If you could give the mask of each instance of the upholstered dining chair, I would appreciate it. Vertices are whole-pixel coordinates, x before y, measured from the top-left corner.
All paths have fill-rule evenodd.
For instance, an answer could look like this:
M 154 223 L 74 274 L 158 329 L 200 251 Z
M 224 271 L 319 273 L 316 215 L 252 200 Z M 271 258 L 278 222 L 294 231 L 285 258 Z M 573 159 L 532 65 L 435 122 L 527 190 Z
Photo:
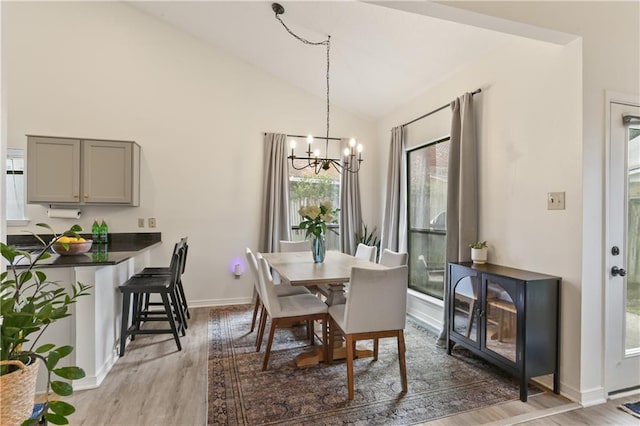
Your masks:
M 356 250 L 355 255 L 356 258 L 367 260 L 371 262 L 376 262 L 377 252 L 377 247 L 373 246 L 368 246 L 362 243 L 359 243 Z
M 262 301 L 268 315 L 271 319 L 270 329 L 262 367 L 263 371 L 267 369 L 271 349 L 276 328 L 303 321 L 307 322 L 308 326 L 317 320 L 321 321 L 323 334 L 322 343 L 324 356 L 327 360 L 327 305 L 315 296 L 309 293 L 282 297 L 278 297 L 276 293 L 276 287 L 273 283 L 267 261 L 258 253 L 257 259 L 259 275 L 260 291 L 263 297 Z M 260 341 L 266 325 L 266 316 L 263 312 L 260 324 Z M 308 334 L 313 345 L 314 334 L 312 329 Z
M 407 265 L 408 259 L 408 253 L 404 252 L 396 252 L 388 249 L 384 249 L 381 255 L 379 260 L 379 264 L 389 267 L 393 267 L 398 266 Z
M 345 336 L 347 356 L 346 360 L 347 368 L 347 383 L 349 400 L 354 399 L 354 368 L 353 363 L 356 341 L 374 339 L 374 350 L 373 359 L 378 360 L 378 339 L 392 337 L 397 338 L 399 366 L 403 393 L 407 391 L 407 381 L 405 355 L 404 330 L 406 318 L 406 311 L 408 272 L 408 267 L 404 265 L 381 270 L 353 267 L 351 271 L 350 290 L 346 298 L 346 304 L 335 305 L 329 306 L 329 318 L 330 346 L 334 340 L 335 333 L 339 331 Z M 333 364 L 333 351 L 328 351 L 328 363 Z M 384 315 L 379 314 L 384 311 Z
M 304 252 L 310 250 L 310 242 L 305 240 L 301 241 L 292 241 L 280 240 L 280 252 Z
M 259 279 L 258 264 L 255 256 L 249 248 L 246 248 L 245 255 L 251 274 L 254 283 L 255 301 L 250 332 L 253 332 L 256 323 L 258 312 L 262 306 L 261 315 L 264 315 L 264 311 L 265 309 L 262 304 L 262 295 L 259 286 Z M 305 287 L 300 286 L 294 287 L 295 286 L 281 284 L 276 286 L 275 291 L 277 296 L 288 296 L 298 294 L 311 294 Z M 257 351 L 259 351 L 259 347 L 258 345 Z

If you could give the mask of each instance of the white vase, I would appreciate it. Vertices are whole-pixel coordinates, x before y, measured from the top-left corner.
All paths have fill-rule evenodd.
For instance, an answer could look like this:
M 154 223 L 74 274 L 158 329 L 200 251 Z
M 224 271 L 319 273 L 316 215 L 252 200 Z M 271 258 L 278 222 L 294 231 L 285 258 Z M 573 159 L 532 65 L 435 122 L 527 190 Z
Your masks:
M 473 262 L 474 263 L 478 264 L 482 264 L 486 263 L 487 259 L 487 251 L 488 251 L 486 247 L 478 249 L 474 248 L 471 248 L 471 258 Z

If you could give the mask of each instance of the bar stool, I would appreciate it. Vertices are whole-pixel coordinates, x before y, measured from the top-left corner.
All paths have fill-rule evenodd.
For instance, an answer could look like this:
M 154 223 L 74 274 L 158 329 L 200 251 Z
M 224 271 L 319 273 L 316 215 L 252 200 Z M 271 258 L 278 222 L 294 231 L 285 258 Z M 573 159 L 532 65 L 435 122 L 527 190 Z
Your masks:
M 180 262 L 178 279 L 176 285 L 177 296 L 181 307 L 181 315 L 185 329 L 189 327 L 186 318 L 190 318 L 190 314 L 182 282 L 182 276 L 186 269 L 186 261 L 188 253 L 188 237 L 182 237 L 179 242 L 174 245 L 174 254 L 180 254 Z M 166 276 L 170 275 L 170 267 L 147 267 L 134 276 Z M 146 311 L 150 305 L 162 305 L 162 303 L 156 302 L 150 302 L 146 297 L 143 303 Z
M 120 356 L 124 356 L 126 340 L 129 335 L 134 341 L 137 334 L 172 334 L 179 351 L 181 347 L 178 331 L 185 335 L 184 325 L 180 315 L 181 307 L 177 298 L 175 289 L 178 278 L 180 261 L 180 254 L 174 254 L 172 258 L 169 276 L 133 276 L 119 287 L 123 297 L 123 302 L 120 345 Z M 143 298 L 147 298 L 153 294 L 159 295 L 162 301 L 163 310 L 150 311 L 143 306 Z M 168 321 L 170 329 L 141 329 L 140 324 L 149 321 Z M 132 324 L 129 326 L 129 313 L 132 309 Z M 133 305 L 131 304 L 133 296 Z

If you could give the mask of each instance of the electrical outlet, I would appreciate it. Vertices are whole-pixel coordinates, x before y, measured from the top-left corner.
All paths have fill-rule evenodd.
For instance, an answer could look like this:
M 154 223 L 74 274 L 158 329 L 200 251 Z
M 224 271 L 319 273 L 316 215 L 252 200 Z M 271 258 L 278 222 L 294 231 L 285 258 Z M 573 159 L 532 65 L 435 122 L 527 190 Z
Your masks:
M 148 227 L 151 228 L 155 228 L 156 226 L 156 218 L 148 218 Z
M 547 195 L 547 210 L 565 210 L 565 192 L 549 192 Z
M 144 224 L 145 224 L 144 218 L 138 218 L 138 227 L 140 228 L 144 228 Z

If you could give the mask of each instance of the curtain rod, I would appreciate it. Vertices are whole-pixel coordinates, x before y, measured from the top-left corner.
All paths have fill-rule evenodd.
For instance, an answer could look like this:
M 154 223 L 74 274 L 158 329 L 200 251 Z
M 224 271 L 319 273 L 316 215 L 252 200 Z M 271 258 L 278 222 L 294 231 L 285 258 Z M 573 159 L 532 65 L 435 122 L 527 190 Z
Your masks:
M 415 122 L 427 117 L 448 107 L 450 106 L 450 102 L 434 110 L 427 113 L 408 122 L 401 125 L 401 127 L 404 127 Z M 482 90 L 483 89 L 479 88 L 472 92 L 471 91 L 471 95 L 475 95 L 476 94 L 481 93 Z
M 325 137 L 311 136 L 315 139 L 328 140 L 342 141 L 343 139 L 344 138 L 340 138 L 328 137 L 330 138 Z M 291 137 L 302 138 L 306 139 L 307 137 L 308 136 L 298 135 L 286 134 L 287 137 Z M 268 134 L 265 131 L 264 135 Z
M 625 114 L 622 118 L 623 118 L 623 123 L 627 124 L 629 123 L 636 122 L 640 122 L 640 116 L 637 116 L 629 114 Z

